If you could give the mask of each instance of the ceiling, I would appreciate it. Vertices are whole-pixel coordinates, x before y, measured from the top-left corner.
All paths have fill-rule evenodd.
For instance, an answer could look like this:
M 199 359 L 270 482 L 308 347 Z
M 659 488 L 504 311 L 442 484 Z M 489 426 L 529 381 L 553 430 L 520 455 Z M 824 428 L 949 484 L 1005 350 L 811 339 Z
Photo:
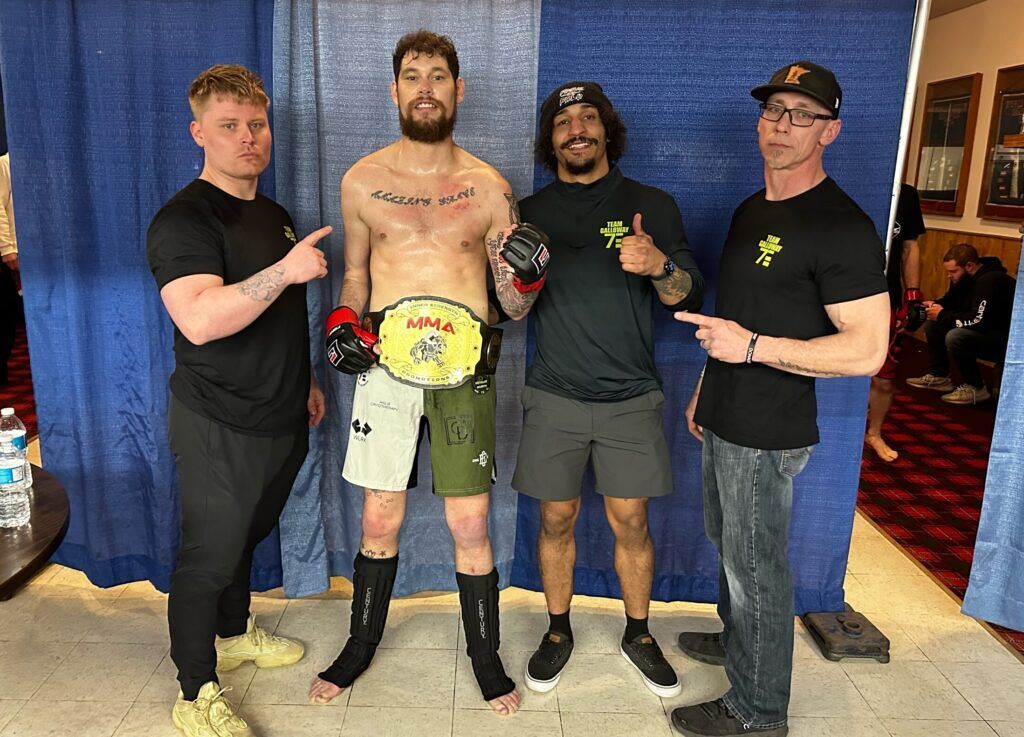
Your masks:
M 933 18 L 948 14 L 961 9 L 984 2 L 986 0 L 931 0 L 930 17 Z

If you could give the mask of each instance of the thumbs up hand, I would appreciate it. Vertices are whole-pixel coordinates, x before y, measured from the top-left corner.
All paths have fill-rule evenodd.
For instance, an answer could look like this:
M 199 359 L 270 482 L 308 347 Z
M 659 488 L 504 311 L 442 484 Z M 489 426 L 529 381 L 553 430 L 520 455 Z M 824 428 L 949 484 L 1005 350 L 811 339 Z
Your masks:
M 642 229 L 642 217 L 640 213 L 636 213 L 633 218 L 632 227 L 633 234 L 622 238 L 619 256 L 621 268 L 626 272 L 649 277 L 658 276 L 663 273 L 666 256 L 656 247 L 652 238 Z

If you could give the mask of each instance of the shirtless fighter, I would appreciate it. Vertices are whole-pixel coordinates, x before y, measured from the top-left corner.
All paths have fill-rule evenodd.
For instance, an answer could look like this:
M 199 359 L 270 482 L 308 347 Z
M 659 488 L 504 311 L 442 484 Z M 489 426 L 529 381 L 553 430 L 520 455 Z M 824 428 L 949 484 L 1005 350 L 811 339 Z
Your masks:
M 518 709 L 521 697 L 498 657 L 498 581 L 487 529 L 488 496 L 495 446 L 495 370 L 500 331 L 488 327 L 487 267 L 490 262 L 500 306 L 515 320 L 526 314 L 543 283 L 548 263 L 546 236 L 520 220 L 509 184 L 490 166 L 453 143 L 452 132 L 465 89 L 451 39 L 423 30 L 402 37 L 395 48 L 391 98 L 398 108 L 402 138 L 356 162 L 342 178 L 341 197 L 345 236 L 345 272 L 338 306 L 327 320 L 327 355 L 341 372 L 358 375 L 344 479 L 365 488 L 360 552 L 355 558 L 350 636 L 339 657 L 311 684 L 310 701 L 322 704 L 337 696 L 368 668 L 382 636 L 398 562 L 398 537 L 406 507 L 405 490 L 414 458 L 421 416 L 429 421 L 434 492 L 444 497 L 446 521 L 454 541 L 456 574 L 469 657 L 484 698 L 498 714 L 510 715 Z

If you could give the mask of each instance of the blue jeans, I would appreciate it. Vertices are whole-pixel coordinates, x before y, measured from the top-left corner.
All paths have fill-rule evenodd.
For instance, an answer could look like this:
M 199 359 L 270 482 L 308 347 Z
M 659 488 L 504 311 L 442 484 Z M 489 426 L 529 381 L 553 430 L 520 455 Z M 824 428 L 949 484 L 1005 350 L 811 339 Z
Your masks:
M 732 687 L 723 697 L 730 710 L 746 724 L 759 727 L 777 727 L 786 723 L 791 681 L 794 623 L 794 596 L 792 576 L 787 554 L 794 477 L 805 468 L 813 448 L 809 447 L 788 450 L 759 450 L 732 444 L 705 428 L 702 457 L 705 527 L 720 556 L 718 613 L 724 625 L 723 638 L 726 654 L 726 672 Z

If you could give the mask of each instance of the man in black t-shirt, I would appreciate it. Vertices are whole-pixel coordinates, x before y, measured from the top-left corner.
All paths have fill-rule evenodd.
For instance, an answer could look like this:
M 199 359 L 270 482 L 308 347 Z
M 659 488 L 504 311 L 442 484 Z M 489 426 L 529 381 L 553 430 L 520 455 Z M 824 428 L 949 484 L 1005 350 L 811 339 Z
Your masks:
M 324 398 L 310 370 L 305 282 L 327 275 L 326 260 L 315 244 L 332 229 L 324 227 L 298 242 L 288 212 L 256 191 L 259 176 L 270 160 L 271 138 L 267 116 L 269 100 L 258 77 L 242 66 L 217 65 L 199 75 L 188 90 L 194 119 L 189 130 L 205 154 L 202 174 L 168 201 L 154 217 L 147 234 L 149 263 L 174 326 L 175 370 L 170 379 L 169 438 L 179 472 L 181 508 L 181 545 L 167 603 L 172 655 L 181 688 L 172 712 L 173 723 L 189 737 L 253 735 L 223 696 L 216 674 L 253 660 L 258 667 L 285 666 L 302 658 L 302 644 L 266 633 L 250 613 L 249 578 L 254 547 L 273 530 L 308 448 L 308 425 L 318 425 L 324 413 Z
M 881 435 L 882 426 L 893 401 L 894 385 L 904 334 L 918 329 L 924 322 L 923 296 L 920 289 L 920 251 L 917 239 L 925 232 L 918 193 L 911 185 L 903 183 L 897 203 L 896 219 L 893 225 L 886 275 L 890 300 L 890 331 L 886 362 L 872 379 L 869 393 L 868 422 L 865 441 L 883 461 L 892 462 L 899 454 L 887 444 Z
M 732 688 L 719 699 L 673 710 L 672 725 L 685 735 L 786 735 L 792 664 L 794 590 L 786 549 L 795 476 L 804 468 L 818 439 L 815 377 L 873 375 L 885 357 L 889 307 L 884 272 L 884 250 L 871 221 L 824 171 L 821 155 L 840 133 L 841 90 L 831 71 L 802 60 L 779 69 L 769 83 L 751 91 L 761 104 L 758 134 L 766 187 L 744 201 L 734 213 L 722 255 L 715 318 L 679 312 L 675 318 L 699 326 L 695 336 L 710 356 L 685 413 L 689 429 L 703 444 L 703 476 L 706 531 L 720 554 L 718 611 L 725 627 L 721 634 L 685 632 L 679 635 L 680 649 L 700 661 L 724 665 Z
M 680 693 L 680 682 L 648 629 L 648 614 L 655 553 L 647 524 L 647 499 L 672 492 L 672 477 L 663 429 L 661 379 L 655 365 L 652 310 L 656 300 L 673 310 L 700 309 L 704 283 L 686 240 L 679 210 L 670 194 L 625 177 L 615 164 L 624 150 L 626 129 L 600 86 L 592 82 L 568 82 L 552 92 L 542 106 L 536 149 L 539 161 L 555 171 L 557 180 L 520 203 L 522 216 L 549 234 L 552 263 L 544 290 L 533 307 L 537 350 L 522 393 L 526 414 L 512 487 L 540 501 L 539 565 L 550 619 L 549 628 L 527 667 L 526 682 L 531 689 L 545 693 L 555 687 L 574 647 L 569 617 L 575 556 L 574 524 L 580 512 L 582 475 L 589 460 L 593 464 L 597 484 L 615 539 L 615 565 L 622 591 L 627 623 L 620 649 L 652 692 L 666 698 Z

